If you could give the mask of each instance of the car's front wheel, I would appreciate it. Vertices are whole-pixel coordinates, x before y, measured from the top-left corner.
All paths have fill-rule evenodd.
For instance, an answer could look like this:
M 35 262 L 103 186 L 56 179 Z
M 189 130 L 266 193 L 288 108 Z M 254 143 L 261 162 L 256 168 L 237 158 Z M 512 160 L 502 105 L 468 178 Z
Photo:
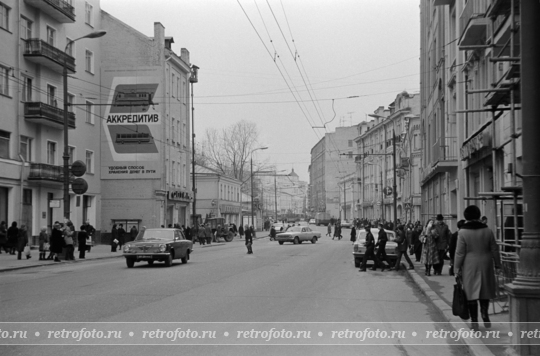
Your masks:
M 284 242 L 282 241 L 277 242 L 280 244 L 278 245 L 283 245 Z
M 355 258 L 354 260 L 354 264 L 356 268 L 360 268 L 361 263 L 361 259 L 359 258 Z
M 299 244 L 300 242 L 299 238 L 297 237 L 295 237 L 294 240 L 294 244 Z
M 166 267 L 170 267 L 172 264 L 172 259 L 173 261 L 172 254 L 170 254 L 166 257 L 165 261 L 165 265 Z
M 185 256 L 181 258 L 181 262 L 184 264 L 188 264 L 187 263 L 189 259 L 189 251 L 190 250 L 186 251 L 186 255 Z
M 315 244 L 317 242 L 317 238 L 315 237 L 314 236 L 311 240 L 312 244 Z
M 148 262 L 147 260 L 148 265 L 151 265 L 149 266 L 153 265 L 154 261 L 153 260 L 149 260 Z
M 133 268 L 135 263 L 135 260 L 131 258 L 126 258 L 126 263 L 128 268 Z

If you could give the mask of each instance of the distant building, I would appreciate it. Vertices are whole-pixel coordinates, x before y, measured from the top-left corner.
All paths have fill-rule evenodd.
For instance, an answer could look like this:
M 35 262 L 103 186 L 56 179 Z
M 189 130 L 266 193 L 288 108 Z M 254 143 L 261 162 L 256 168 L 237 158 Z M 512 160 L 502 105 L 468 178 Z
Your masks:
M 311 161 L 309 169 L 310 179 L 310 186 L 309 209 L 312 215 L 319 213 L 338 219 L 341 215 L 340 202 L 340 192 L 339 181 L 345 176 L 355 171 L 354 155 L 356 148 L 354 144 L 354 140 L 357 136 L 358 132 L 358 127 L 356 125 L 348 127 L 337 127 L 335 132 L 327 133 L 319 141 L 311 150 Z

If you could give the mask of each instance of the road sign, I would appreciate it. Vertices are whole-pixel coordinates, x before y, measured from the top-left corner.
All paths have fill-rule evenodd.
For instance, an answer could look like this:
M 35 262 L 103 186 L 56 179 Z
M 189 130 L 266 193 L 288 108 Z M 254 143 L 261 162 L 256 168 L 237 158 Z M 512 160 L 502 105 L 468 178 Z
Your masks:
M 385 187 L 383 191 L 386 196 L 388 196 L 392 195 L 393 191 L 394 190 L 390 187 Z
M 72 189 L 75 194 L 80 195 L 85 194 L 88 189 L 88 183 L 82 178 L 76 178 L 72 183 Z
M 85 173 L 87 168 L 85 163 L 79 160 L 78 160 L 74 162 L 73 163 L 71 167 L 71 172 L 74 176 L 79 177 L 83 176 Z
M 405 203 L 404 205 L 406 210 L 410 210 L 411 208 L 411 203 Z

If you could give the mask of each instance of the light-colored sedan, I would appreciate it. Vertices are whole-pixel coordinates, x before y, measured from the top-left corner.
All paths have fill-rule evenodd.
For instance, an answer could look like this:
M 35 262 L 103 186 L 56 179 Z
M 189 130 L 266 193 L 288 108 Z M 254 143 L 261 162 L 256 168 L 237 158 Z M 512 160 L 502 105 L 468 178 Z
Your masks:
M 362 230 L 357 231 L 357 238 L 353 246 L 353 251 L 354 263 L 355 267 L 359 268 L 361 264 L 366 250 L 365 243 L 366 233 L 365 229 L 360 229 Z M 385 250 L 389 260 L 393 264 L 397 257 L 395 251 L 397 244 L 395 241 L 396 236 L 394 231 L 384 229 L 387 234 L 388 240 L 385 247 Z M 370 230 L 374 237 L 376 244 L 378 240 L 379 229 L 373 228 Z
M 350 222 L 346 220 L 341 220 L 340 223 L 341 227 L 344 228 L 349 228 L 349 230 L 352 226 L 352 222 Z
M 124 245 L 123 252 L 126 262 L 128 268 L 132 268 L 136 262 L 146 261 L 151 265 L 156 261 L 161 261 L 165 263 L 165 266 L 170 267 L 174 259 L 180 259 L 184 264 L 188 262 L 193 246 L 192 241 L 186 239 L 181 230 L 170 228 L 151 228 L 141 231 L 138 235 L 135 240 Z
M 305 241 L 310 241 L 314 244 L 317 240 L 321 238 L 321 233 L 313 230 L 307 226 L 291 226 L 286 232 L 278 233 L 276 237 L 276 242 L 277 240 L 281 246 L 285 242 L 292 242 L 295 244 L 299 244 Z

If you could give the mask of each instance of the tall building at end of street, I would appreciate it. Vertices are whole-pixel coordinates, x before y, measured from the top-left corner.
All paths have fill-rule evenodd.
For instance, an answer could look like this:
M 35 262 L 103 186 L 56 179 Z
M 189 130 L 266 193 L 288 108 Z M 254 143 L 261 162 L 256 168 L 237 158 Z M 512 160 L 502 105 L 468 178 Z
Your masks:
M 309 167 L 310 183 L 309 210 L 311 215 L 322 220 L 328 220 L 333 217 L 337 219 L 342 217 L 341 206 L 341 200 L 343 186 L 339 184 L 340 180 L 344 177 L 356 171 L 354 155 L 356 150 L 354 140 L 358 134 L 358 130 L 357 125 L 347 127 L 337 127 L 335 132 L 327 133 L 319 141 L 311 150 L 311 162 Z
M 103 230 L 110 231 L 113 224 L 141 227 L 157 227 L 177 223 L 181 225 L 189 224 L 190 204 L 193 200 L 190 178 L 191 151 L 189 138 L 190 128 L 190 94 L 189 81 L 192 73 L 188 49 L 182 48 L 179 55 L 172 50 L 173 38 L 165 36 L 165 28 L 158 22 L 154 23 L 154 37 L 147 37 L 102 10 L 101 15 L 101 27 L 112 35 L 103 37 L 101 71 L 101 100 L 108 105 L 102 106 L 101 155 L 102 203 L 101 226 Z

